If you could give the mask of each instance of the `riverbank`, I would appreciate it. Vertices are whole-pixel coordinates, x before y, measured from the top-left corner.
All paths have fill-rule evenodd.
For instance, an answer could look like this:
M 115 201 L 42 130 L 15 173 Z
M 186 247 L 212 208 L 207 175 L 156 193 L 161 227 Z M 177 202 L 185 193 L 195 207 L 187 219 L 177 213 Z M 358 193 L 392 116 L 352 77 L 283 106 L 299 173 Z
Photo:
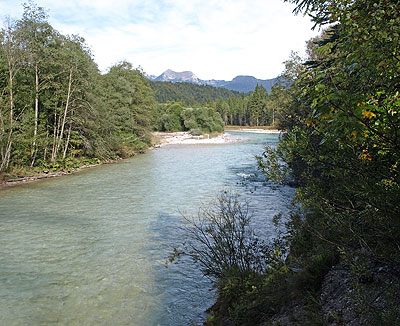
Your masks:
M 207 134 L 199 136 L 194 136 L 187 132 L 153 132 L 153 142 L 154 144 L 152 148 L 156 148 L 161 147 L 167 145 L 183 145 L 206 144 L 225 144 L 237 142 L 241 140 L 241 139 L 237 137 L 233 137 L 227 133 L 219 134 L 215 136 Z
M 225 144 L 239 142 L 244 139 L 227 133 L 219 134 L 215 136 L 207 134 L 199 136 L 194 136 L 187 132 L 152 132 L 154 144 L 152 148 L 156 148 L 161 147 L 167 145 L 183 145 L 206 144 Z M 234 126 L 227 126 L 226 132 L 227 131 L 249 133 L 275 134 L 279 134 L 282 132 L 276 129 L 256 128 L 246 128 Z
M 225 126 L 225 131 L 243 132 L 252 133 L 264 133 L 268 134 L 269 133 L 278 134 L 283 132 L 277 129 L 273 128 L 272 128 L 269 126 L 261 126 L 255 127 L 243 126 L 239 126 L 227 125 L 229 126 Z
M 152 141 L 153 145 L 149 149 L 159 148 L 168 145 L 200 145 L 213 144 L 217 145 L 234 143 L 243 141 L 243 138 L 226 133 L 211 135 L 194 136 L 187 132 L 152 132 L 153 139 Z M 121 160 L 121 159 L 103 161 L 96 164 L 83 165 L 69 170 L 62 169 L 54 171 L 43 171 L 39 172 L 31 171 L 24 171 L 24 173 L 10 174 L 0 174 L 0 189 L 6 187 L 18 185 L 50 178 L 73 174 L 84 169 L 95 167 L 104 164 L 114 163 Z M 227 126 L 227 131 L 241 132 L 246 133 L 280 133 L 280 130 L 260 128 L 248 128 L 232 126 Z
M 104 164 L 113 163 L 117 160 L 110 162 L 104 162 L 96 164 L 89 165 L 85 165 L 78 168 L 73 169 L 69 171 L 62 170 L 51 172 L 45 172 L 31 173 L 33 174 L 28 176 L 12 175 L 4 174 L 0 175 L 0 190 L 6 187 L 19 185 L 28 183 L 38 181 L 45 179 L 58 177 L 72 174 L 81 171 L 85 169 L 92 168 Z
M 105 164 L 110 164 L 122 160 L 122 158 L 112 160 L 100 161 L 96 164 L 84 165 L 72 168 L 67 170 L 63 168 L 53 171 L 37 171 L 33 169 L 25 168 L 22 169 L 13 173 L 6 173 L 0 174 L 0 189 L 11 186 L 20 185 L 45 179 L 69 175 L 81 171 L 81 170 L 98 166 Z M 167 145 L 175 145 L 179 144 L 183 145 L 204 144 L 226 144 L 240 141 L 240 137 L 233 137 L 228 134 L 219 134 L 213 137 L 209 135 L 193 136 L 188 132 L 173 132 L 171 133 L 159 132 L 152 133 L 153 139 L 152 141 L 153 145 L 149 149 L 149 150 Z
M 112 160 L 100 161 L 96 164 L 88 164 L 72 168 L 67 170 L 63 167 L 53 171 L 38 171 L 34 169 L 23 168 L 13 173 L 6 173 L 0 174 L 0 189 L 6 187 L 20 185 L 45 179 L 69 175 L 81 171 L 81 170 L 98 166 L 105 164 L 110 164 L 122 160 L 122 158 Z M 149 147 L 150 150 L 156 148 L 167 145 L 173 145 L 180 144 L 184 145 L 203 144 L 223 144 L 236 142 L 240 140 L 240 138 L 234 138 L 227 134 L 219 134 L 213 137 L 209 135 L 193 136 L 188 132 L 175 132 L 171 133 L 157 132 L 152 133 L 153 138 L 152 142 L 153 146 Z
M 226 131 L 230 131 L 239 132 L 251 133 L 255 133 L 270 134 L 279 134 L 283 132 L 276 129 L 263 129 L 245 128 L 241 128 L 239 129 L 230 129 Z

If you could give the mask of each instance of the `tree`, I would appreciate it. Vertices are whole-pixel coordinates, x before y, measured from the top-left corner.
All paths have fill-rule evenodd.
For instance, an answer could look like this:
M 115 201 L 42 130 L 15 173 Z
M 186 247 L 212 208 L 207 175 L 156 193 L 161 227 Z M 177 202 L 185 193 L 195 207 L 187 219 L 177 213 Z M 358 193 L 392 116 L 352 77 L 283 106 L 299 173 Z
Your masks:
M 376 261 L 384 261 L 397 267 L 400 263 L 399 238 L 400 231 L 398 222 L 400 194 L 400 172 L 398 168 L 400 160 L 399 139 L 400 135 L 399 92 L 400 81 L 398 74 L 400 67 L 400 16 L 393 2 L 383 0 L 379 1 L 292 1 L 299 5 L 297 9 L 311 14 L 317 24 L 336 23 L 323 33 L 310 50 L 310 59 L 293 86 L 293 103 L 298 103 L 302 110 L 294 114 L 298 117 L 296 124 L 287 124 L 289 132 L 277 151 L 278 156 L 290 167 L 299 185 L 298 196 L 309 217 L 304 220 L 303 227 L 314 237 L 331 246 L 333 251 L 348 252 L 351 260 L 355 258 L 354 252 L 360 252 Z
M 65 159 L 71 142 L 71 139 L 76 146 L 79 140 L 73 137 L 75 132 L 83 128 L 81 121 L 83 117 L 87 116 L 86 112 L 91 110 L 89 99 L 90 97 L 90 84 L 95 81 L 94 75 L 98 73 L 97 68 L 92 60 L 90 51 L 85 45 L 83 39 L 77 36 L 67 37 L 59 36 L 59 48 L 57 54 L 57 71 L 53 81 L 53 90 L 57 93 L 58 103 L 54 106 L 53 123 L 53 137 L 51 153 L 51 161 L 57 161 L 59 153 L 62 148 L 62 158 Z
M 126 62 L 122 62 L 114 65 L 104 77 L 104 102 L 108 107 L 108 119 L 110 119 L 113 131 L 112 132 L 114 138 L 113 143 L 114 150 L 120 155 L 125 156 L 132 152 L 132 150 L 143 150 L 146 145 L 150 143 L 150 134 L 152 119 L 152 111 L 155 104 L 153 94 L 148 81 L 139 70 L 133 68 L 132 64 Z
M 11 157 L 14 133 L 17 117 L 17 116 L 23 112 L 23 108 L 16 107 L 16 80 L 23 66 L 23 59 L 24 53 L 21 49 L 20 42 L 15 32 L 15 24 L 9 21 L 7 28 L 1 30 L 0 34 L 1 48 L 0 56 L 1 64 L 1 81 L 2 91 L 1 95 L 0 128 L 1 156 L 2 160 L 0 168 L 1 172 L 9 166 Z
M 346 265 L 356 281 L 347 287 L 357 298 L 364 324 L 398 324 L 400 301 L 392 293 L 398 293 L 400 286 L 397 275 L 400 264 L 400 236 L 399 211 L 400 194 L 399 147 L 400 113 L 399 75 L 400 67 L 400 17 L 397 3 L 384 0 L 352 1 L 338 0 L 330 1 L 298 0 L 289 2 L 297 4 L 296 12 L 308 13 L 319 27 L 330 24 L 321 36 L 309 42 L 308 60 L 290 85 L 291 105 L 283 122 L 288 132 L 277 148 L 268 148 L 260 165 L 268 177 L 295 183 L 299 186 L 296 197 L 302 208 L 300 213 L 293 212 L 287 227 L 291 259 L 302 271 L 287 281 L 292 283 L 304 276 L 303 271 L 314 270 L 318 265 L 322 280 L 330 264 L 321 264 L 318 257 L 332 257 Z M 387 266 L 388 272 L 395 280 L 383 288 L 372 276 L 375 266 Z M 371 301 L 369 296 L 373 288 L 378 297 Z
M 284 130 L 292 129 L 295 125 L 303 124 L 308 114 L 308 109 L 299 99 L 299 88 L 296 82 L 300 77 L 304 70 L 303 60 L 300 57 L 296 52 L 291 52 L 289 59 L 284 61 L 285 69 L 278 78 L 280 83 L 275 84 L 271 89 L 271 93 L 268 100 L 268 105 L 273 112 L 274 120 L 277 116 L 276 124 L 279 129 Z
M 283 115 L 284 110 L 290 106 L 290 98 L 284 88 L 282 84 L 276 84 L 271 87 L 271 91 L 268 100 L 267 105 L 271 113 L 271 125 L 276 126 L 277 118 L 280 122 L 280 119 Z
M 38 7 L 35 3 L 31 2 L 23 4 L 24 9 L 23 18 L 17 22 L 16 31 L 18 34 L 27 55 L 27 65 L 32 69 L 34 85 L 34 117 L 33 121 L 34 123 L 32 143 L 31 154 L 31 167 L 35 163 L 37 152 L 38 124 L 39 124 L 39 99 L 44 80 L 41 75 L 43 68 L 48 57 L 50 47 L 48 46 L 53 40 L 53 35 L 54 31 L 51 26 L 47 23 L 47 15 L 42 7 Z
M 268 95 L 266 89 L 261 85 L 256 85 L 255 91 L 251 93 L 249 100 L 248 108 L 250 115 L 250 124 L 258 126 L 265 125 L 269 124 L 271 120 L 269 116 L 269 112 L 267 109 L 266 103 Z
M 114 66 L 105 76 L 101 76 L 84 39 L 78 36 L 66 36 L 59 33 L 48 23 L 46 11 L 34 3 L 24 4 L 24 17 L 14 22 L 9 22 L 8 26 L 0 31 L 0 87 L 0 144 L 1 162 L 0 171 L 11 170 L 16 166 L 25 167 L 29 164 L 32 169 L 57 169 L 72 163 L 76 158 L 81 159 L 87 155 L 97 161 L 97 157 L 106 158 L 132 155 L 137 151 L 142 151 L 150 142 L 149 132 L 152 127 L 154 96 L 147 80 L 139 69 L 133 69 L 131 64 L 125 62 Z

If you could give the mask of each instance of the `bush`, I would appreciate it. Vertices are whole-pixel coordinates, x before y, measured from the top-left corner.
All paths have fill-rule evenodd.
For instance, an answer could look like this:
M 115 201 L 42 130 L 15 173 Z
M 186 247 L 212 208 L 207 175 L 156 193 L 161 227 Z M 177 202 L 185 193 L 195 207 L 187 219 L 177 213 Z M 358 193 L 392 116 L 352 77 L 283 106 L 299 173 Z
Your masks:
M 172 114 L 164 114 L 161 119 L 162 125 L 162 130 L 165 131 L 183 131 L 182 121 L 179 116 Z
M 215 204 L 201 209 L 196 217 L 186 218 L 190 225 L 185 228 L 188 240 L 183 252 L 193 258 L 195 262 L 199 264 L 204 275 L 216 280 L 233 271 L 237 274 L 256 273 L 260 273 L 265 270 L 264 247 L 263 243 L 255 236 L 254 231 L 250 225 L 251 218 L 248 205 L 240 203 L 238 196 L 228 192 L 224 192 L 217 197 Z
M 199 129 L 203 133 L 222 132 L 224 128 L 224 124 L 219 114 L 211 108 L 204 107 L 194 108 L 184 108 L 178 103 L 173 103 L 163 107 L 166 109 L 159 108 L 158 112 L 159 118 L 154 123 L 155 127 L 162 131 L 185 131 L 195 129 Z
M 223 191 L 217 198 L 214 204 L 207 207 L 203 207 L 195 217 L 190 218 L 184 217 L 189 222 L 185 229 L 187 235 L 185 243 L 180 250 L 176 249 L 170 257 L 171 261 L 181 255 L 190 256 L 201 269 L 204 275 L 210 278 L 218 290 L 218 300 L 211 310 L 213 316 L 212 320 L 208 320 L 207 325 L 222 325 L 228 320 L 231 325 L 255 325 L 278 311 L 286 297 L 281 294 L 286 293 L 287 282 L 285 277 L 290 272 L 285 263 L 286 252 L 278 248 L 278 243 L 268 245 L 257 238 L 251 225 L 251 216 L 248 204 L 240 201 L 238 195 Z
M 202 131 L 199 129 L 191 129 L 190 132 L 191 135 L 194 136 L 200 136 L 202 135 Z

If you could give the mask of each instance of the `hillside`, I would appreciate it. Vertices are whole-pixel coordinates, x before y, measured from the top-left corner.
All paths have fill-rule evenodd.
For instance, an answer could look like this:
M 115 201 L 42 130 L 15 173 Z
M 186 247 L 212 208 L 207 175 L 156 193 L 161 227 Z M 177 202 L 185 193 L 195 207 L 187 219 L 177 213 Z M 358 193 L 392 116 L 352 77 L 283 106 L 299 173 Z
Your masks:
M 231 97 L 239 97 L 239 92 L 228 90 L 224 88 L 218 88 L 206 85 L 198 85 L 186 82 L 179 82 L 173 83 L 173 82 L 151 81 L 150 85 L 154 92 L 156 100 L 161 103 L 177 101 L 189 105 L 195 103 L 205 103 L 218 100 L 219 99 L 227 99 Z

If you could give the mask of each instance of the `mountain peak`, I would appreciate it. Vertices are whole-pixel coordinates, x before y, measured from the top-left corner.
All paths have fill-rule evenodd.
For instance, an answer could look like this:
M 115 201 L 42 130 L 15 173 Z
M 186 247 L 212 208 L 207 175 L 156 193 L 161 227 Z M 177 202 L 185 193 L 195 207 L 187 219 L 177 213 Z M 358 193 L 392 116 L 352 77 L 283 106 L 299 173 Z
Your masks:
M 232 81 L 239 80 L 256 80 L 258 79 L 252 76 L 244 75 L 237 75 L 239 76 L 234 77 Z
M 198 84 L 200 84 L 200 80 L 194 73 L 190 71 L 176 72 L 170 69 L 168 69 L 155 79 L 155 81 L 159 81 L 180 82 L 188 82 Z
M 235 77 L 232 81 L 218 80 L 202 80 L 197 77 L 194 73 L 190 71 L 176 72 L 170 69 L 168 69 L 161 74 L 161 75 L 157 77 L 149 76 L 149 79 L 154 81 L 169 82 L 186 82 L 195 84 L 200 85 L 207 85 L 215 87 L 220 87 L 232 90 L 246 93 L 254 90 L 257 84 L 263 85 L 269 93 L 271 86 L 277 82 L 277 78 L 265 80 L 258 79 L 252 76 L 240 75 Z

